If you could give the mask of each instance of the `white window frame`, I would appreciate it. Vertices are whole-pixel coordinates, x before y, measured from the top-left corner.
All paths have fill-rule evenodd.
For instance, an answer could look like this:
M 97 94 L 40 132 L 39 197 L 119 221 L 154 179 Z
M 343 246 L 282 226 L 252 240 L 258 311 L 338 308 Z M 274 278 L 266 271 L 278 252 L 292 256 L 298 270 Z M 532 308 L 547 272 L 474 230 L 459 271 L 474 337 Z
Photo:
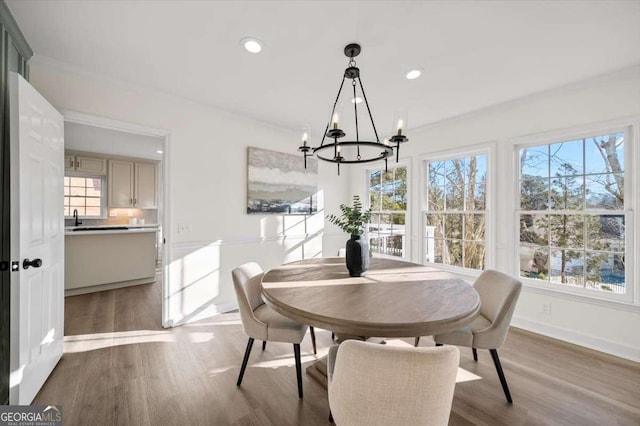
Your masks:
M 420 263 L 462 275 L 479 276 L 483 271 L 464 267 L 425 261 L 426 255 L 425 214 L 427 214 L 427 193 L 428 189 L 427 176 L 429 163 L 479 155 L 487 155 L 487 178 L 485 208 L 485 269 L 495 268 L 495 218 L 493 213 L 495 200 L 495 174 L 496 142 L 487 142 L 480 144 L 466 147 L 427 154 L 420 157 L 421 166 L 420 185 L 420 223 L 421 251 Z
M 512 156 L 512 171 L 511 175 L 514 181 L 511 211 L 512 215 L 513 249 L 512 274 L 520 279 L 526 287 L 545 291 L 592 299 L 620 302 L 627 304 L 638 304 L 638 284 L 635 279 L 636 254 L 640 240 L 634 223 L 638 220 L 638 210 L 637 205 L 640 198 L 640 186 L 638 182 L 638 174 L 634 172 L 633 165 L 640 165 L 640 149 L 634 149 L 634 144 L 640 140 L 639 135 L 640 122 L 632 119 L 624 119 L 575 127 L 518 138 L 511 140 Z M 616 211 L 625 216 L 625 258 L 630 259 L 625 265 L 625 283 L 626 291 L 623 295 L 596 289 L 567 285 L 528 278 L 520 277 L 519 226 L 520 202 L 519 171 L 519 150 L 524 147 L 545 145 L 615 133 L 625 133 L 624 163 L 625 187 L 624 191 L 625 203 L 624 209 Z
M 108 208 L 107 203 L 107 175 L 100 175 L 90 174 L 78 172 L 65 172 L 63 177 L 75 177 L 84 178 L 101 179 L 101 193 L 100 202 L 101 212 L 100 216 L 85 216 L 87 215 L 78 216 L 78 219 L 82 219 L 93 220 L 91 219 L 100 220 L 107 219 L 107 212 Z M 66 216 L 65 214 L 64 219 L 73 219 L 73 215 Z M 70 213 L 74 210 L 70 208 Z
M 411 172 L 411 161 L 408 159 L 402 159 L 397 162 L 390 156 L 387 169 L 390 170 L 404 166 L 407 170 L 407 206 L 405 212 L 405 236 L 403 250 L 404 252 L 402 257 L 377 253 L 373 253 L 374 256 L 379 257 L 392 259 L 411 260 L 412 235 L 411 230 L 411 210 L 412 206 L 411 199 L 412 192 Z M 383 163 L 378 167 L 368 167 L 365 171 L 365 199 L 363 205 L 367 210 L 370 206 L 370 195 L 369 176 L 371 172 L 382 170 L 384 173 L 385 167 Z M 367 223 L 366 236 L 369 243 L 369 226 Z M 379 214 L 376 212 L 372 211 L 372 214 Z

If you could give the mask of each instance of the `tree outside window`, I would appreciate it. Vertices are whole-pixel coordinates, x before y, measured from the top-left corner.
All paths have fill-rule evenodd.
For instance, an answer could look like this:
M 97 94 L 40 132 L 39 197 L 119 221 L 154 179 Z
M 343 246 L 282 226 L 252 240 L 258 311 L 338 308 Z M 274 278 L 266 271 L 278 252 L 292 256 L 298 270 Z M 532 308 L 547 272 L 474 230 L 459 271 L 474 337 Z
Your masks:
M 624 188 L 624 132 L 604 135 L 543 145 L 523 147 L 519 149 L 520 169 L 520 203 L 519 216 L 520 276 L 566 285 L 589 288 L 618 293 L 625 293 L 625 235 Z
M 368 170 L 369 204 L 372 213 L 371 221 L 368 225 L 369 244 L 372 252 L 391 256 L 406 257 L 405 231 L 407 206 L 407 166 L 398 166 L 387 171 L 383 170 Z
M 485 227 L 486 219 L 487 154 L 459 157 L 438 161 L 426 161 L 426 206 L 424 214 L 425 238 L 425 262 L 449 265 L 465 268 L 480 270 L 484 269 L 486 253 Z

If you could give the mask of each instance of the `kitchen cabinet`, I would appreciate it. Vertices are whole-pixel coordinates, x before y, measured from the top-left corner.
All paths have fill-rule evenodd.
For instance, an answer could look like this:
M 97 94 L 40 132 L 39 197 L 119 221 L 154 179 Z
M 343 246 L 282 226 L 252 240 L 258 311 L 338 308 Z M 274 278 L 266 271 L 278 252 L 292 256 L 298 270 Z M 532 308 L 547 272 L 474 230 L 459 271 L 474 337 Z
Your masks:
M 157 165 L 154 164 L 115 160 L 109 160 L 108 188 L 108 203 L 109 207 L 130 208 L 157 208 Z
M 126 230 L 74 232 L 70 231 L 65 233 L 65 289 L 67 295 L 79 294 L 94 291 L 105 290 L 107 285 L 113 288 L 124 286 L 147 283 L 155 281 L 157 228 L 133 228 Z
M 65 171 L 71 171 L 94 174 L 103 175 L 107 173 L 107 159 L 90 157 L 78 155 L 65 154 Z

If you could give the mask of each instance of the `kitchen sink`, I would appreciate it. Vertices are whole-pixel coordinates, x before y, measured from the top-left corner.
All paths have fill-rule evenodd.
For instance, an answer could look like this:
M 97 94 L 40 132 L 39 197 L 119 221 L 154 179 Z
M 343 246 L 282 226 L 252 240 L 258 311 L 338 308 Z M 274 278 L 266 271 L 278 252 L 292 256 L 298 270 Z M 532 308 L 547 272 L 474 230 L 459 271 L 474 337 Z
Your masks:
M 120 230 L 128 230 L 129 228 L 125 226 L 109 226 L 107 227 L 88 227 L 76 228 L 72 230 L 73 232 L 90 231 L 99 231 Z

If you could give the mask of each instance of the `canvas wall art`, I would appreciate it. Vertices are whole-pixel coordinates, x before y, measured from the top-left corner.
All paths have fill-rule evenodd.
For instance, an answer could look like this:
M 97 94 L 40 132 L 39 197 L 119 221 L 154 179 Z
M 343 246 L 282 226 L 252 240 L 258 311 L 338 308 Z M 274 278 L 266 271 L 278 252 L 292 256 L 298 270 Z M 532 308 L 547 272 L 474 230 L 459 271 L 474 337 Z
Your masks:
M 247 214 L 313 214 L 317 212 L 317 196 L 318 164 L 316 159 L 308 159 L 306 170 L 300 156 L 257 148 L 248 147 L 248 195 Z

